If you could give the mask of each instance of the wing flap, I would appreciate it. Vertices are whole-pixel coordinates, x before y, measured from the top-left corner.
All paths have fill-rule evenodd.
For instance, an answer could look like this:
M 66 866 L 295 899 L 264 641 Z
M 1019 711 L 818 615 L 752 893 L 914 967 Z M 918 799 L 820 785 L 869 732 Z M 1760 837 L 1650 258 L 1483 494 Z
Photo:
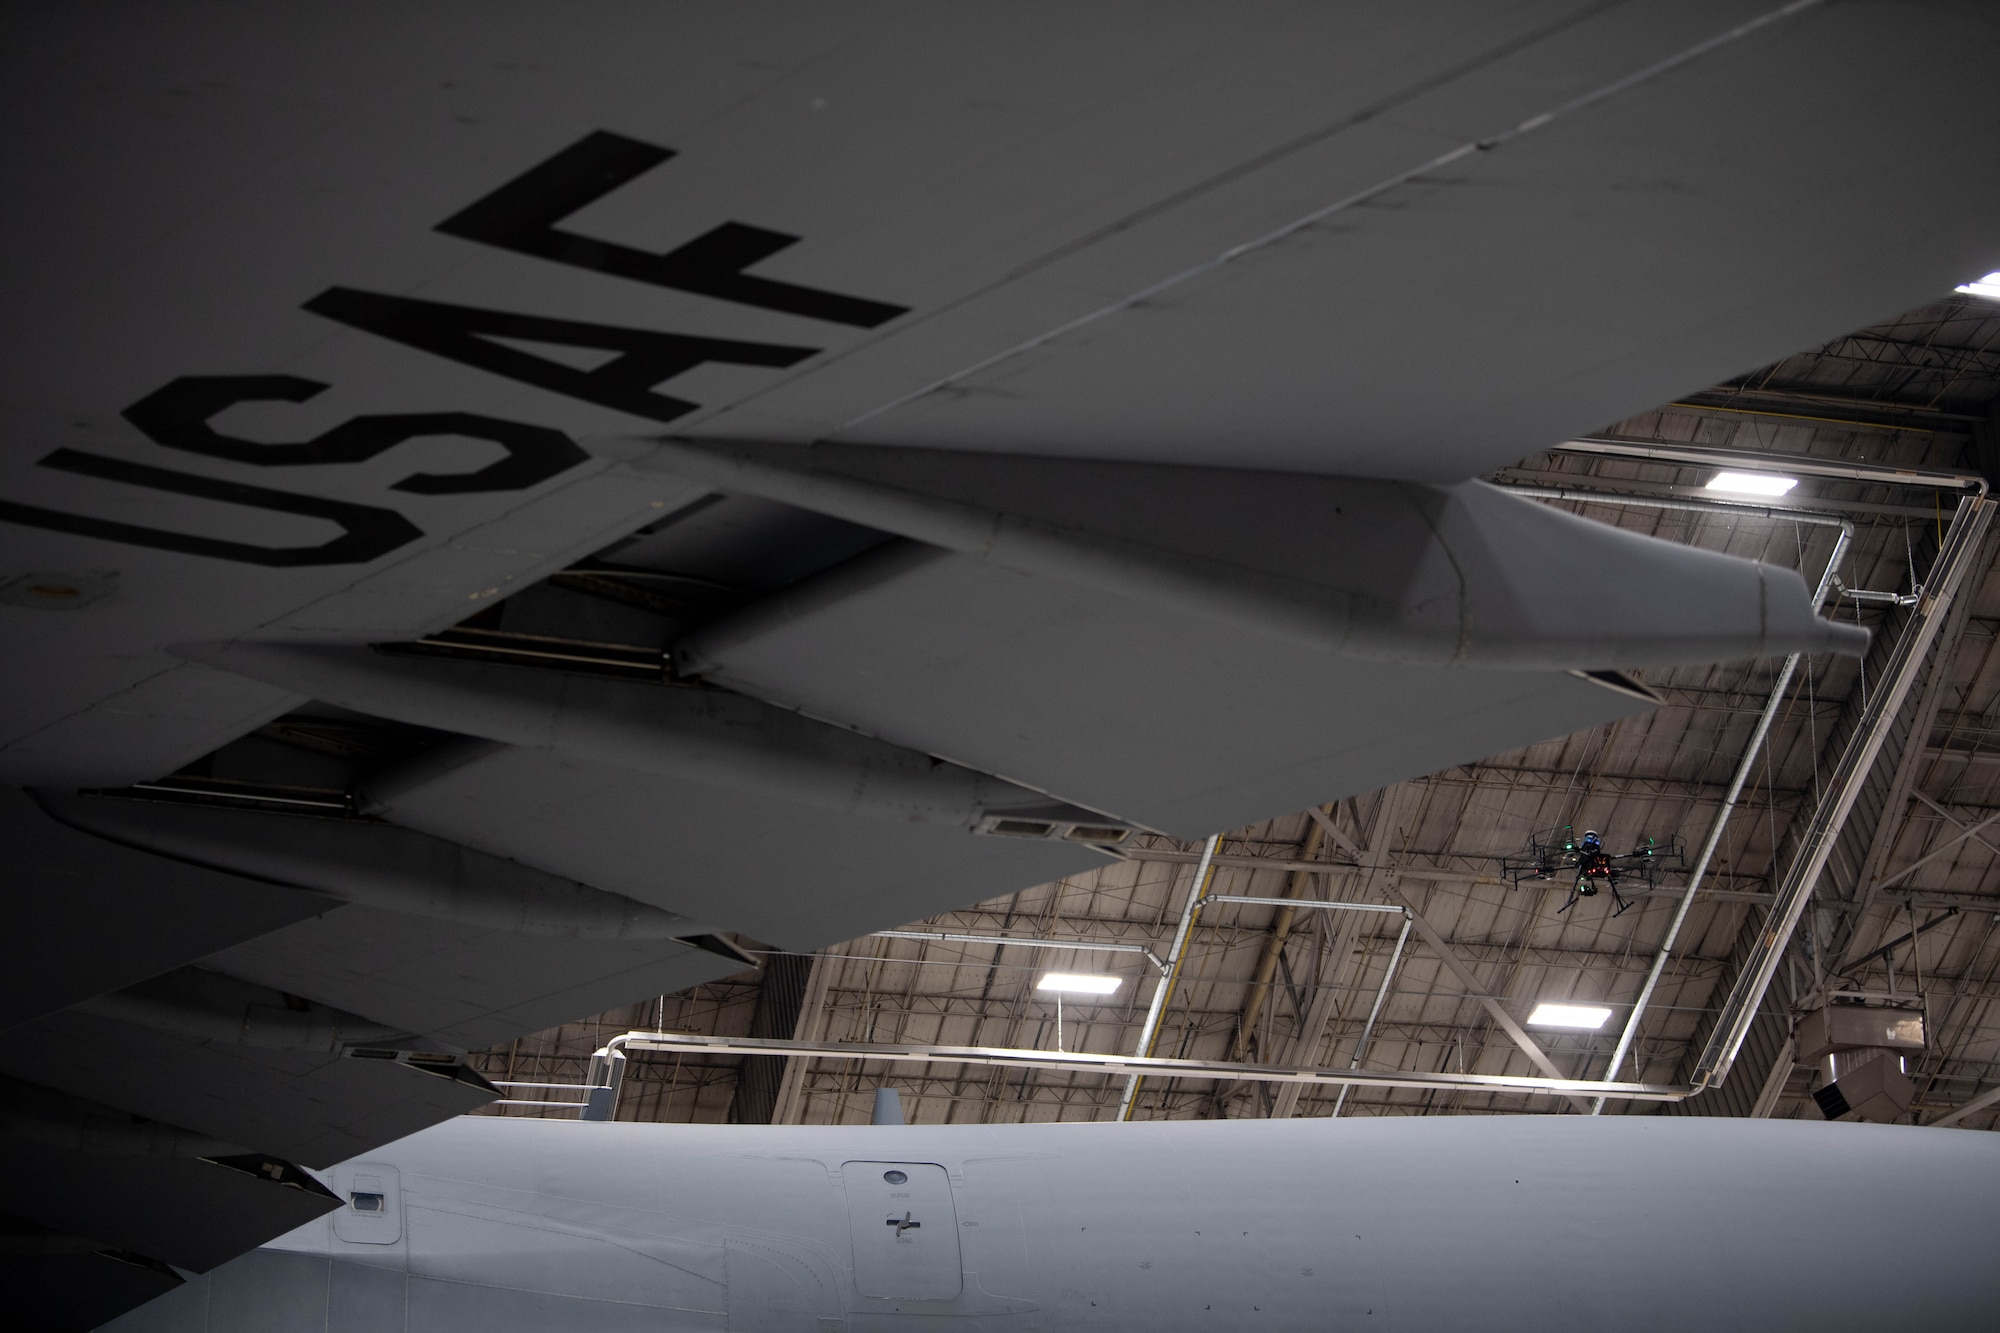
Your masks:
M 212 954 L 205 962 L 230 975 L 318 1000 L 450 1046 L 482 1048 L 642 997 L 668 993 L 744 970 L 744 962 L 677 940 L 604 941 L 517 934 L 404 915 L 355 905 L 327 917 L 279 930 Z
M 961 826 L 871 819 L 646 773 L 559 761 L 541 752 L 509 747 L 399 797 L 391 815 L 399 822 L 674 910 L 697 904 L 719 925 L 786 948 L 809 950 L 874 929 L 892 927 L 968 901 L 1059 878 L 1103 859 L 1078 843 L 978 836 Z M 238 952 L 261 952 L 261 940 Z
M 119 1315 L 182 1286 L 183 1279 L 168 1265 L 80 1238 L 57 1237 L 75 1243 L 64 1251 L 8 1254 L 0 1258 L 0 1284 L 4 1284 L 11 1314 L 24 1321 L 23 1327 L 71 1332 L 94 1329 Z
M 8 848 L 7 930 L 0 934 L 0 1030 L 61 1010 L 92 996 L 118 990 L 215 951 L 340 907 L 337 900 L 168 860 L 107 842 L 56 823 L 24 791 L 0 789 L 0 842 Z
M 487 1103 L 496 1094 L 477 1083 L 442 1077 L 401 1062 L 351 1058 L 339 1052 L 274 1050 L 218 1041 L 199 1042 L 83 1013 L 64 1013 L 0 1036 L 0 1072 L 235 1144 L 249 1145 L 305 1167 L 325 1167 Z
M 919 563 L 822 606 L 798 600 L 802 612 L 713 650 L 711 680 L 938 753 L 1135 822 L 1191 838 L 1323 802 L 1651 709 L 1648 701 L 1563 672 L 1480 670 L 1363 661 L 1234 631 L 1204 619 L 951 555 Z
M 0 1138 L 0 1212 L 64 1234 L 91 1238 L 108 1246 L 185 1269 L 203 1272 L 254 1246 L 325 1214 L 338 1204 L 330 1194 L 280 1184 L 251 1173 L 200 1159 L 102 1155 L 9 1137 Z

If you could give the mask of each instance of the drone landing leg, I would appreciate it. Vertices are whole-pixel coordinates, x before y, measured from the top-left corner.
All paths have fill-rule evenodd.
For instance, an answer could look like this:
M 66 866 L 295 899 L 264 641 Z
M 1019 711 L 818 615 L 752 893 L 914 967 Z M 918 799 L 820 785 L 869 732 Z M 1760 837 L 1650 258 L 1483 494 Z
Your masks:
M 1610 887 L 1617 907 L 1613 914 L 1614 919 L 1630 909 L 1634 904 L 1626 899 L 1618 890 L 1614 883 Z

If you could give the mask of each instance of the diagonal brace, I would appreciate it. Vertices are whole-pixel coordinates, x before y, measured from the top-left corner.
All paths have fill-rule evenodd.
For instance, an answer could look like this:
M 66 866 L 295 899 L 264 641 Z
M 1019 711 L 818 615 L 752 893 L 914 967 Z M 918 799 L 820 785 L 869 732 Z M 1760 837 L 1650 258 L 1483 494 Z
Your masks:
M 1396 893 L 1408 910 L 1410 920 L 1419 934 L 1466 988 L 1467 992 L 1480 1001 L 1495 1021 L 1540 1070 L 1550 1078 L 1569 1078 L 1495 998 L 1485 993 L 1485 988 L 1467 963 L 1456 954 L 1445 940 L 1402 894 Z M 1584 1099 L 1572 1097 L 1571 1102 L 1578 1109 L 1587 1113 L 1591 1107 Z

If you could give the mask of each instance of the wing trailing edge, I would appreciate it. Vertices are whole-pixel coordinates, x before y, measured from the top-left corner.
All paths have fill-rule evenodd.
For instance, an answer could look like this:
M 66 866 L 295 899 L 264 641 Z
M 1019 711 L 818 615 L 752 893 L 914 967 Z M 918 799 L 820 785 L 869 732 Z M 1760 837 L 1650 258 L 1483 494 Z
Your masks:
M 174 650 L 209 665 L 372 715 L 556 754 L 578 761 L 678 778 L 851 815 L 904 822 L 981 826 L 1009 816 L 1099 825 L 1104 817 L 994 776 L 729 691 L 416 655 L 388 654 L 354 644 L 248 642 L 186 646 Z M 381 810 L 393 810 L 394 798 L 378 792 Z
M 42 793 L 37 800 L 48 813 L 69 827 L 169 858 L 403 914 L 524 934 L 600 940 L 667 940 L 707 930 L 677 914 L 413 830 L 367 821 L 228 809 L 181 803 Z

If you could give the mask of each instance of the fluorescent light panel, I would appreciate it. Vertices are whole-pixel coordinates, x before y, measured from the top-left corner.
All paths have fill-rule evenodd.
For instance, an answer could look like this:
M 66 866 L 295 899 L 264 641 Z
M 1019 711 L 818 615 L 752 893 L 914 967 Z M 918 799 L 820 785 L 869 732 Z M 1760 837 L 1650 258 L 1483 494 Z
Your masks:
M 1117 977 L 1082 974 L 1051 972 L 1042 975 L 1036 986 L 1036 990 L 1106 995 L 1118 991 L 1123 979 Z
M 1765 496 L 1782 496 L 1791 491 L 1798 483 L 1799 479 L 1770 473 L 1752 473 L 1723 471 L 1706 483 L 1706 490 Z
M 1993 299 L 2000 300 L 2000 271 L 1996 271 L 1967 284 L 1958 285 L 1954 290 L 1958 292 Z
M 1532 1026 L 1596 1031 L 1601 1030 L 1612 1015 L 1612 1010 L 1604 1007 L 1543 1002 L 1538 1005 L 1526 1021 Z

